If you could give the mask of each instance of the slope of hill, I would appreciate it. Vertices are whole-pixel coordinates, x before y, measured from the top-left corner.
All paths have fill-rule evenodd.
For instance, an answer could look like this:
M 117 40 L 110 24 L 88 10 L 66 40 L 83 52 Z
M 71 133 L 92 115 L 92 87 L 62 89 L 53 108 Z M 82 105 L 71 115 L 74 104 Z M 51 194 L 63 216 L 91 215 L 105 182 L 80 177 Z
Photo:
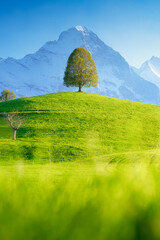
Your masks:
M 79 26 L 70 29 L 62 33 L 57 41 L 52 41 L 48 42 L 34 54 L 30 54 L 19 60 L 11 58 L 0 60 L 0 90 L 7 88 L 13 89 L 18 96 L 24 95 L 31 96 L 56 92 L 68 91 L 68 90 L 63 84 L 63 77 L 68 57 L 76 47 L 83 47 L 90 51 L 95 61 L 97 67 L 99 78 L 99 84 L 97 88 L 92 88 L 86 89 L 86 91 L 100 94 L 112 97 L 137 101 L 150 103 L 159 104 L 160 100 L 159 95 L 159 91 L 156 85 L 145 80 L 135 73 L 122 56 L 117 52 L 100 40 L 96 34 L 84 27 Z M 74 88 L 70 88 L 69 91 L 76 91 Z
M 155 105 L 151 105 L 140 103 L 116 99 L 94 94 L 84 93 L 58 93 L 47 95 L 14 100 L 6 102 L 0 103 L 0 158 L 3 159 L 28 159 L 32 160 L 36 159 L 48 161 L 63 161 L 68 160 L 70 161 L 78 159 L 85 160 L 94 157 L 110 155 L 118 153 L 147 150 L 152 149 L 158 149 L 160 144 L 159 131 L 160 107 Z M 24 126 L 17 131 L 17 141 L 12 141 L 12 132 L 4 118 L 5 111 L 19 110 L 26 118 L 26 122 Z

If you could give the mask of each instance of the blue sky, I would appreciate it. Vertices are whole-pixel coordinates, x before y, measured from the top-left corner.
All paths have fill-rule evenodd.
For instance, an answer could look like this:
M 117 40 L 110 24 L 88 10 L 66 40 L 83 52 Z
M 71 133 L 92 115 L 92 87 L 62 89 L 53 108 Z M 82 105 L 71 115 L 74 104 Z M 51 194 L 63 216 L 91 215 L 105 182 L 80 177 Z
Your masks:
M 7 57 L 21 58 L 26 54 L 34 52 L 38 49 L 47 41 L 56 40 L 61 32 L 73 26 L 80 25 L 85 26 L 95 32 L 104 42 L 118 51 L 128 61 L 130 65 L 136 66 L 140 66 L 142 62 L 154 55 L 159 57 L 160 53 L 160 0 L 85 0 L 14 0 L 0 0 L 0 57 L 6 58 Z

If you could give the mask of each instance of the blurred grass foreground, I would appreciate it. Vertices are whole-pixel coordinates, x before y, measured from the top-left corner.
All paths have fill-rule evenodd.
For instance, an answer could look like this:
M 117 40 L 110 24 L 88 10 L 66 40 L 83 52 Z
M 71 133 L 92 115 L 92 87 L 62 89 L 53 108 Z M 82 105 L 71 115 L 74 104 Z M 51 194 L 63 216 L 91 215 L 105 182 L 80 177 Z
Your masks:
M 147 163 L 144 161 L 133 163 L 134 162 L 113 163 L 101 161 L 85 162 L 69 162 L 40 165 L 27 165 L 20 163 L 13 165 L 5 165 L 0 167 L 0 240 L 32 239 L 71 240 L 86 240 L 91 239 L 95 240 L 114 239 L 130 240 L 135 239 L 160 239 L 160 180 L 159 176 L 160 170 L 160 164 L 155 162 Z

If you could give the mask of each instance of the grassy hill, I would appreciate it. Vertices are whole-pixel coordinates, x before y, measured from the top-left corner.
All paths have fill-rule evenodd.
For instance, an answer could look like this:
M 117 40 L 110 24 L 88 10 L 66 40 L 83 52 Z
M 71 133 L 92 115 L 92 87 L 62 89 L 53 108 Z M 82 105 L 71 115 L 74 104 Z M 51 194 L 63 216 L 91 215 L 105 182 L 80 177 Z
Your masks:
M 159 221 L 160 217 L 160 180 L 159 176 L 160 168 L 160 149 L 159 129 L 160 107 L 156 106 L 110 98 L 93 94 L 79 93 L 59 93 L 42 96 L 21 99 L 0 103 L 0 208 L 0 240 L 13 240 L 22 239 L 27 240 L 44 239 L 49 240 L 53 239 L 72 240 L 102 240 L 111 239 L 115 240 L 160 239 Z M 27 118 L 25 124 L 17 133 L 17 140 L 12 142 L 12 132 L 5 118 L 5 113 L 16 109 Z M 46 162 L 49 164 L 40 164 Z M 57 161 L 58 163 L 51 163 Z
M 122 154 L 123 158 L 130 154 L 131 158 L 133 152 L 142 152 L 148 150 L 158 150 L 160 145 L 159 129 L 160 121 L 160 106 L 146 104 L 110 98 L 100 95 L 85 93 L 58 93 L 34 97 L 29 97 L 0 103 L 0 156 L 1 160 L 6 159 L 10 159 L 52 161 L 70 161 L 78 159 L 83 160 L 101 157 L 112 156 L 112 161 L 116 160 L 116 154 Z M 26 116 L 26 121 L 22 128 L 17 131 L 17 140 L 12 142 L 12 131 L 4 117 L 6 113 L 16 109 Z

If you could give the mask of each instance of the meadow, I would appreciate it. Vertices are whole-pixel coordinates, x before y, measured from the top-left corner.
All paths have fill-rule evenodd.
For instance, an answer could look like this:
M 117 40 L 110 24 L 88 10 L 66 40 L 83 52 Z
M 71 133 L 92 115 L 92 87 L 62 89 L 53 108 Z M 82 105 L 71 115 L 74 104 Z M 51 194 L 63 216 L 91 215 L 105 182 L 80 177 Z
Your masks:
M 81 93 L 59 93 L 36 97 L 19 99 L 0 103 L 0 240 L 20 239 L 85 240 L 91 239 L 95 240 L 116 239 L 120 240 L 149 239 L 160 240 L 160 143 L 159 132 L 160 106 L 157 106 L 110 98 L 93 94 Z M 5 118 L 6 114 L 14 109 L 26 117 L 26 123 L 17 131 L 17 140 L 12 142 L 12 131 Z
M 111 98 L 94 94 L 80 93 L 57 93 L 37 97 L 17 99 L 12 101 L 4 102 L 0 103 L 0 156 L 1 160 L 10 161 L 20 159 L 26 161 L 43 162 L 47 162 L 84 160 L 94 157 L 101 157 L 116 153 L 140 152 L 159 149 L 160 144 L 159 129 L 160 110 L 159 106 L 133 102 Z M 26 118 L 26 122 L 17 132 L 17 142 L 12 142 L 12 131 L 5 119 L 5 113 L 12 111 L 20 111 Z
M 160 179 L 159 175 L 160 169 L 160 163 L 146 163 L 145 158 L 143 162 L 129 163 L 107 163 L 102 161 L 58 163 L 41 165 L 25 165 L 19 162 L 11 166 L 0 166 L 0 239 L 4 240 L 31 239 L 45 239 L 86 240 L 91 239 L 95 240 L 114 239 L 126 240 L 139 239 L 160 239 Z

